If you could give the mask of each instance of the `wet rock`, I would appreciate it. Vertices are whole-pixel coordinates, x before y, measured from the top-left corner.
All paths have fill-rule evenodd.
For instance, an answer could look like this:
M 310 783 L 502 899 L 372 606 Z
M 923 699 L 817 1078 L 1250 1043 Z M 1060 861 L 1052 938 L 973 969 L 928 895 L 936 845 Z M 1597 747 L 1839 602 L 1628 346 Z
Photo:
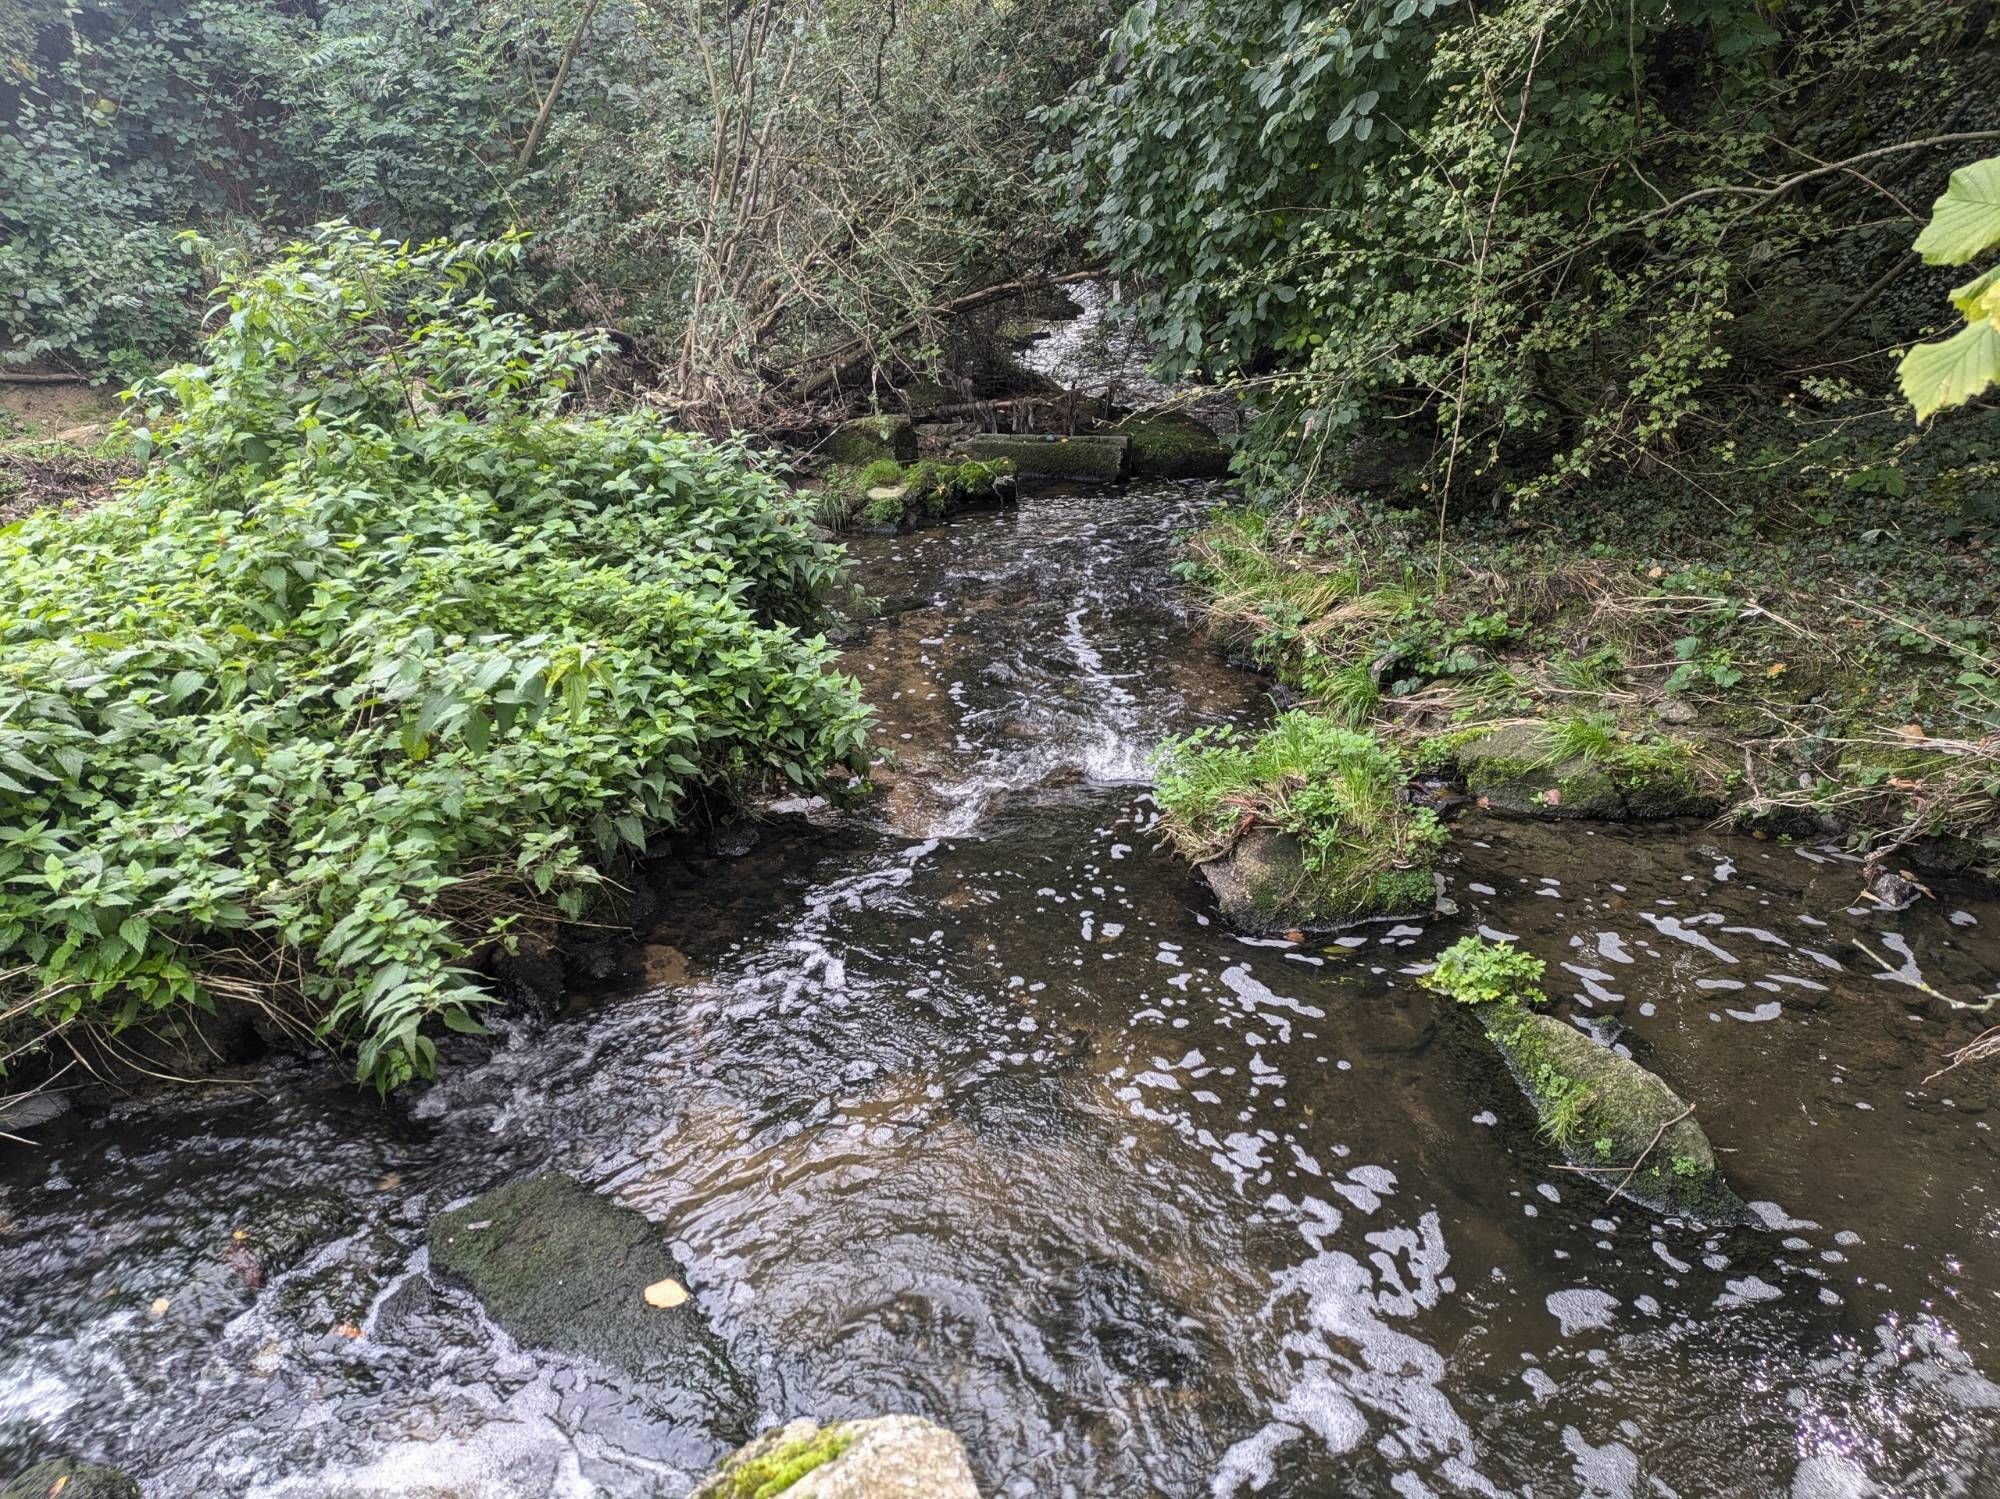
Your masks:
M 1031 435 L 986 435 L 971 439 L 965 446 L 969 455 L 978 462 L 1010 462 L 1021 477 L 1077 480 L 1088 482 L 1112 482 L 1122 479 L 1128 471 L 1130 439 L 1122 435 L 1037 436 Z
M 63 1458 L 39 1463 L 20 1474 L 0 1492 L 0 1499 L 111 1499 L 140 1499 L 141 1491 L 138 1483 L 116 1469 Z
M 1874 872 L 1866 885 L 1865 894 L 1878 908 L 1886 912 L 1899 912 L 1908 908 L 1929 892 L 1906 871 L 1881 869 Z
M 1482 1026 L 1507 1061 L 1542 1122 L 1544 1131 L 1574 1164 L 1595 1168 L 1593 1179 L 1607 1190 L 1617 1188 L 1635 1162 L 1639 1167 L 1623 1190 L 1638 1201 L 1711 1223 L 1747 1222 L 1747 1209 L 1723 1177 L 1712 1146 L 1685 1101 L 1657 1075 L 1556 1018 L 1513 1004 L 1490 1003 L 1476 1007 Z
M 850 421 L 835 429 L 821 445 L 820 454 L 835 464 L 860 466 L 882 459 L 894 459 L 900 462 L 912 462 L 918 455 L 917 434 L 907 418 L 888 416 L 871 416 Z
M 947 1429 L 914 1415 L 892 1415 L 872 1419 L 831 1423 L 823 1427 L 804 1417 L 760 1436 L 727 1459 L 719 1469 L 694 1490 L 689 1499 L 873 1499 L 978 1499 L 978 1491 L 960 1440 Z
M 1334 912 L 1318 906 L 1312 898 L 1312 881 L 1305 870 L 1300 845 L 1289 833 L 1257 827 L 1239 839 L 1228 854 L 1200 865 L 1200 871 L 1214 893 L 1224 918 L 1237 930 L 1252 933 L 1281 933 L 1289 930 L 1328 931 L 1384 918 L 1420 918 L 1433 910 L 1437 892 L 1436 879 L 1429 869 L 1411 869 L 1379 882 L 1373 892 L 1354 908 Z
M 686 1280 L 658 1225 L 560 1173 L 547 1172 L 502 1186 L 432 1220 L 428 1237 L 431 1269 L 441 1277 L 469 1288 L 496 1323 L 521 1343 L 586 1357 L 648 1383 L 671 1387 L 699 1408 L 705 1420 L 741 1432 L 753 1408 L 747 1385 L 693 1299 L 669 1310 L 646 1305 L 644 1288 L 665 1279 Z
M 1230 450 L 1209 426 L 1193 417 L 1176 411 L 1130 417 L 1107 429 L 1130 437 L 1130 471 L 1137 475 L 1170 478 L 1198 478 L 1225 477 L 1229 472 Z

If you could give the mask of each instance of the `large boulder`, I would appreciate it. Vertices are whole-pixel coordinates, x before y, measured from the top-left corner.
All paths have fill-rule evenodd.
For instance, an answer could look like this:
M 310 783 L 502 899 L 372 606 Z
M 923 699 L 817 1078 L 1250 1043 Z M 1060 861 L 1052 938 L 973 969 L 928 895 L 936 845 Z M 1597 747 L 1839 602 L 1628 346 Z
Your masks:
M 141 1489 L 137 1482 L 116 1469 L 62 1458 L 41 1462 L 22 1472 L 0 1492 L 0 1499 L 100 1499 L 141 1499 Z
M 1228 853 L 1199 866 L 1226 920 L 1237 930 L 1254 934 L 1291 930 L 1326 931 L 1384 918 L 1415 918 L 1430 914 L 1436 902 L 1436 880 L 1429 866 L 1377 875 L 1360 894 L 1334 907 L 1321 898 L 1322 883 L 1305 870 L 1301 846 L 1293 834 L 1257 826 L 1237 840 Z
M 1130 437 L 1130 469 L 1135 475 L 1168 478 L 1225 478 L 1230 468 L 1230 450 L 1212 429 L 1198 419 L 1178 411 L 1128 417 L 1105 430 Z
M 1574 1164 L 1590 1168 L 1600 1185 L 1652 1205 L 1710 1223 L 1748 1221 L 1748 1212 L 1722 1175 L 1713 1147 L 1685 1101 L 1657 1075 L 1557 1018 L 1511 1003 L 1486 1003 L 1476 1007 L 1478 1018 L 1537 1112 L 1545 1135 Z
M 918 456 L 918 444 L 915 429 L 906 417 L 879 415 L 860 418 L 845 423 L 829 434 L 820 447 L 821 455 L 835 464 L 859 467 L 884 458 L 908 463 Z
M 1007 461 L 1021 477 L 1090 482 L 1115 482 L 1127 476 L 1131 438 L 1121 434 L 1058 436 L 986 434 L 969 439 L 965 446 L 971 458 L 988 463 Z
M 509 1183 L 433 1219 L 428 1236 L 431 1270 L 471 1290 L 495 1322 L 521 1343 L 586 1357 L 648 1384 L 671 1388 L 691 1405 L 691 1415 L 736 1432 L 744 1431 L 752 1408 L 751 1392 L 691 1295 L 659 1225 L 559 1173 L 547 1172 Z
M 978 1491 L 961 1442 L 953 1433 L 919 1416 L 893 1415 L 873 1419 L 820 1424 L 803 1418 L 766 1433 L 734 1453 L 691 1494 L 690 1499 L 869 1499 L 978 1499 Z

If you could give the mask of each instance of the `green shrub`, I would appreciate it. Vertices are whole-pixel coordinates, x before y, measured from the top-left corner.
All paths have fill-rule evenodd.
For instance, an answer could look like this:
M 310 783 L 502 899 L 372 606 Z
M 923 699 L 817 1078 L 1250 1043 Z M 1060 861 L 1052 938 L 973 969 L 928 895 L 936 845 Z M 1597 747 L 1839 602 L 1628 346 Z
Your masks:
M 1545 972 L 1545 963 L 1505 942 L 1488 943 L 1474 934 L 1460 939 L 1441 954 L 1434 969 L 1421 980 L 1426 987 L 1466 1004 L 1540 1004 L 1547 999 L 1538 986 Z
M 151 470 L 125 495 L 84 515 L 38 514 L 0 538 L 0 993 L 16 1028 L 0 1060 L 65 1025 L 118 1027 L 229 996 L 264 1005 L 354 1049 L 359 1075 L 385 1088 L 433 1070 L 432 1024 L 468 1029 L 483 995 L 464 966 L 533 918 L 579 918 L 604 884 L 603 866 L 679 820 L 694 793 L 775 781 L 823 789 L 864 766 L 865 710 L 809 626 L 842 567 L 779 483 L 750 469 L 742 451 L 666 431 L 645 416 L 564 417 L 562 403 L 595 345 L 578 335 L 544 335 L 493 308 L 481 278 L 519 257 L 519 242 L 408 248 L 336 228 L 260 273 L 234 275 L 201 364 L 172 368 L 137 390 Z
M 1411 809 L 1399 797 L 1408 773 L 1397 753 L 1374 737 L 1302 710 L 1279 715 L 1269 730 L 1249 741 L 1233 729 L 1206 730 L 1164 743 L 1158 753 L 1157 796 L 1165 834 L 1178 850 L 1198 863 L 1221 855 L 1248 829 L 1262 825 L 1292 835 L 1298 842 L 1312 906 L 1328 912 L 1397 904 L 1401 885 L 1415 877 L 1429 893 L 1429 868 L 1446 834 L 1429 809 Z

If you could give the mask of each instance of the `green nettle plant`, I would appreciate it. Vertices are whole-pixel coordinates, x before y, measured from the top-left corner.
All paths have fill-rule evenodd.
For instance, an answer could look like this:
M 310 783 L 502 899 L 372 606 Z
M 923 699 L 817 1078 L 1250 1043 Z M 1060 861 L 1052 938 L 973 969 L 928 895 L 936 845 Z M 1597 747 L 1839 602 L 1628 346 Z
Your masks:
M 598 345 L 497 311 L 482 284 L 522 255 L 519 240 L 409 248 L 335 225 L 265 270 L 229 276 L 202 359 L 139 383 L 135 436 L 154 461 L 137 485 L 93 512 L 37 514 L 0 538 L 0 1064 L 74 1026 L 118 1029 L 239 999 L 353 1050 L 359 1076 L 385 1089 L 434 1070 L 434 1028 L 475 1029 L 484 994 L 468 966 L 534 922 L 583 916 L 606 885 L 605 868 L 681 818 L 694 795 L 771 783 L 836 790 L 865 767 L 866 709 L 809 627 L 843 567 L 781 484 L 753 470 L 740 450 L 667 431 L 646 416 L 566 416 L 563 406 Z
M 2000 264 L 1951 291 L 1951 301 L 1967 324 L 1951 337 L 1911 348 L 1898 367 L 1902 388 L 1921 421 L 1941 408 L 1965 403 L 2000 381 Z M 2000 243 L 2000 156 L 1975 162 L 1952 173 L 1947 191 L 1934 202 L 1932 218 L 1912 246 L 1929 264 L 1962 266 Z

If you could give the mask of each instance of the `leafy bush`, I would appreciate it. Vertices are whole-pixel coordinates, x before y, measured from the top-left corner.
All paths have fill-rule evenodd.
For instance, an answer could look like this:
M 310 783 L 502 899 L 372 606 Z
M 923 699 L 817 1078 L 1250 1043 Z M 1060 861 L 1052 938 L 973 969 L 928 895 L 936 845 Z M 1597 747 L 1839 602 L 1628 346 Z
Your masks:
M 1441 954 L 1433 970 L 1421 980 L 1426 987 L 1466 1004 L 1541 1004 L 1547 998 L 1538 986 L 1547 968 L 1543 960 L 1517 950 L 1510 941 L 1489 943 L 1474 934 L 1460 939 Z
M 1399 796 L 1408 774 L 1398 754 L 1369 733 L 1353 731 L 1314 714 L 1296 710 L 1279 716 L 1268 731 L 1248 741 L 1234 729 L 1206 730 L 1164 743 L 1159 750 L 1156 796 L 1163 813 L 1163 831 L 1180 852 L 1198 862 L 1220 856 L 1252 827 L 1267 826 L 1297 838 L 1315 904 L 1328 909 L 1361 909 L 1384 882 L 1428 868 L 1446 834 L 1429 809 L 1410 809 Z
M 1963 404 L 2000 381 L 2000 266 L 1994 266 L 1951 292 L 1951 301 L 1966 322 L 1952 337 L 1912 348 L 1898 367 L 1902 386 L 1920 421 L 1944 406 Z M 1932 217 L 1912 248 L 1932 264 L 1963 265 L 2000 243 L 2000 156 L 1977 161 L 1952 173 L 1947 191 L 1934 202 Z
M 252 1001 L 354 1047 L 359 1074 L 385 1089 L 434 1068 L 431 1024 L 473 1029 L 482 994 L 464 965 L 535 917 L 580 917 L 604 882 L 600 867 L 676 823 L 697 791 L 774 781 L 829 788 L 864 766 L 865 710 L 820 641 L 800 634 L 840 575 L 839 552 L 816 541 L 784 487 L 749 468 L 741 451 L 665 431 L 645 416 L 565 417 L 561 407 L 596 345 L 497 313 L 482 281 L 520 256 L 519 241 L 408 248 L 335 227 L 262 272 L 232 276 L 202 363 L 173 368 L 137 388 L 151 470 L 124 496 L 84 515 L 42 512 L 0 538 L 0 983 L 19 1046 L 69 1025 L 120 1027 L 226 996 Z

